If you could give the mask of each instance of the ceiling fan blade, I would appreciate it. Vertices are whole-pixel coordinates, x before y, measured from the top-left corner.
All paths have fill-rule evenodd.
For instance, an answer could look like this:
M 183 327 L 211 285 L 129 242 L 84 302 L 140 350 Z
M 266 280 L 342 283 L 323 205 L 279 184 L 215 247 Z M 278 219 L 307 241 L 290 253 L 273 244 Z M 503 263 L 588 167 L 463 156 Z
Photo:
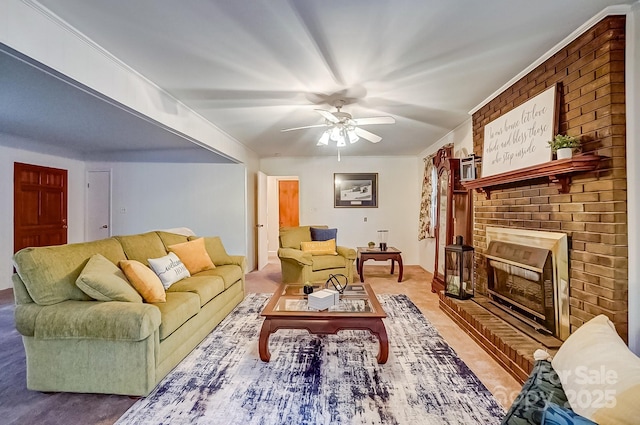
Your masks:
M 284 129 L 281 130 L 281 132 L 286 132 L 290 131 L 303 129 L 310 128 L 324 127 L 327 125 L 325 124 L 318 124 L 316 125 L 312 125 L 299 127 Z
M 355 132 L 358 136 L 368 140 L 373 143 L 377 143 L 381 141 L 382 139 L 381 137 L 374 134 L 368 131 L 358 127 L 357 126 L 354 130 Z
M 361 125 L 384 124 L 393 124 L 396 122 L 394 118 L 390 116 L 378 116 L 380 117 L 375 117 L 355 119 L 352 121 L 354 121 L 356 125 Z
M 324 118 L 333 123 L 338 123 L 340 120 L 329 111 L 320 109 L 313 109 L 317 112 L 324 117 Z

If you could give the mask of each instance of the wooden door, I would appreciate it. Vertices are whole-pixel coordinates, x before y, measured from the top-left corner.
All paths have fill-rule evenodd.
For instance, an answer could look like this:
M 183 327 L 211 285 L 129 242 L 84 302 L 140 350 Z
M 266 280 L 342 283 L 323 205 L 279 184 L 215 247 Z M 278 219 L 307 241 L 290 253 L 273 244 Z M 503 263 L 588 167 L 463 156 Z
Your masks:
M 27 247 L 67 244 L 67 170 L 44 167 L 15 162 L 14 167 L 14 252 Z
M 299 226 L 299 182 L 296 180 L 280 180 L 278 189 L 279 197 L 279 227 L 292 227 Z

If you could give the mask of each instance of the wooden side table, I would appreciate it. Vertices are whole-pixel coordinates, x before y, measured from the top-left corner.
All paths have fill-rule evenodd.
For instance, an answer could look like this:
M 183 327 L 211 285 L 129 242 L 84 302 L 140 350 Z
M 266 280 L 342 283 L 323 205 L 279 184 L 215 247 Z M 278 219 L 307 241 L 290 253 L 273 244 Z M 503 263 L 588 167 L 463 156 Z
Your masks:
M 402 282 L 403 272 L 403 263 L 401 255 L 401 251 L 394 247 L 389 247 L 384 251 L 378 248 L 357 247 L 357 269 L 360 277 L 360 281 L 364 283 L 363 268 L 363 263 L 367 260 L 371 259 L 377 261 L 391 260 L 391 273 L 393 276 L 395 263 L 397 260 L 399 268 L 399 273 L 398 282 Z

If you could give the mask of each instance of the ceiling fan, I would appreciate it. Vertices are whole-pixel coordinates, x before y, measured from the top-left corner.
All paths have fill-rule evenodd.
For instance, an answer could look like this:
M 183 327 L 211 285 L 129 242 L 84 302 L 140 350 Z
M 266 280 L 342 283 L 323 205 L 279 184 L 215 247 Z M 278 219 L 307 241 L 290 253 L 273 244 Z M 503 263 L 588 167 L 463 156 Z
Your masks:
M 360 137 L 374 143 L 380 142 L 383 139 L 379 136 L 361 128 L 359 126 L 379 124 L 395 124 L 395 119 L 390 116 L 383 116 L 366 118 L 354 119 L 351 114 L 340 111 L 345 104 L 345 100 L 337 100 L 334 105 L 337 110 L 333 112 L 321 109 L 315 109 L 326 121 L 322 124 L 305 126 L 285 129 L 280 131 L 285 132 L 309 128 L 326 127 L 317 144 L 318 146 L 323 145 L 328 145 L 330 139 L 335 141 L 338 147 L 345 147 L 348 143 L 354 143 L 358 141 Z

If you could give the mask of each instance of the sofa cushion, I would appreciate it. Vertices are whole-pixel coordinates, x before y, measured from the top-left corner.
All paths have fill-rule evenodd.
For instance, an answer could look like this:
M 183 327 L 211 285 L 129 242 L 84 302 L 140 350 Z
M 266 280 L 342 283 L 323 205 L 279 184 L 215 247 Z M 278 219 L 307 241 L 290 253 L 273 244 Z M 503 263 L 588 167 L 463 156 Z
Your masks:
M 202 272 L 173 284 L 167 291 L 168 293 L 175 292 L 188 292 L 197 294 L 200 298 L 200 306 L 203 306 L 225 290 L 225 284 L 223 278 L 217 275 L 208 275 L 208 273 L 218 271 L 219 274 L 221 268 L 218 268 Z
M 164 288 L 158 276 L 148 267 L 136 260 L 121 260 L 118 265 L 121 268 L 132 285 L 147 303 L 166 302 L 166 296 Z
M 34 337 L 40 339 L 91 339 L 141 341 L 151 335 L 160 326 L 161 318 L 159 309 L 149 304 L 123 302 L 73 301 L 67 301 L 41 308 L 35 320 Z
M 134 289 L 126 278 L 123 272 L 117 266 L 100 254 L 94 254 L 87 263 L 76 281 L 76 285 L 84 292 L 92 298 L 101 301 L 113 301 L 134 302 L 141 303 L 142 299 L 138 292 Z
M 337 255 L 336 248 L 336 244 L 334 239 L 326 241 L 319 241 L 301 242 L 301 249 L 303 252 L 307 252 L 314 256 L 323 255 Z
M 223 265 L 232 264 L 236 264 L 232 258 L 226 251 L 219 236 L 214 237 L 203 237 L 205 244 L 205 248 L 211 259 L 216 266 Z M 193 240 L 198 239 L 198 237 L 190 236 L 189 241 Z
M 312 241 L 325 241 L 333 239 L 337 241 L 337 229 L 335 228 L 329 229 L 313 227 L 310 227 L 310 233 Z
M 169 288 L 172 284 L 190 276 L 190 274 L 186 267 L 174 252 L 170 252 L 170 253 L 162 257 L 154 259 L 148 259 L 149 266 L 160 279 L 165 290 Z
M 233 285 L 237 281 L 242 279 L 243 275 L 243 271 L 241 267 L 237 265 L 223 265 L 211 270 L 207 270 L 202 272 L 197 275 L 200 276 L 216 276 L 222 278 L 224 282 L 224 288 L 226 289 Z
M 162 241 L 156 232 L 147 232 L 149 233 L 123 236 L 116 236 L 116 238 L 121 244 L 127 259 L 138 261 L 147 266 L 148 266 L 148 258 L 158 258 L 168 254 Z
M 339 268 L 345 268 L 345 261 L 344 257 L 335 255 L 313 255 L 313 261 L 312 270 L 316 271 Z
M 538 360 L 524 385 L 500 424 L 505 425 L 541 425 L 542 415 L 547 402 L 551 402 L 561 406 L 568 406 L 567 398 L 563 390 L 558 375 L 553 368 L 550 362 L 545 360 Z
M 187 235 L 172 233 L 164 231 L 155 231 L 160 238 L 164 245 L 167 252 L 169 251 L 168 248 L 171 245 L 187 242 L 189 237 Z
M 125 258 L 124 251 L 116 239 L 110 238 L 97 241 L 82 243 L 43 247 L 25 248 L 16 253 L 13 258 L 17 272 L 34 302 L 41 305 L 50 305 L 68 300 L 90 300 L 91 298 L 78 288 L 75 283 L 90 257 L 98 252 L 114 264 Z
M 569 337 L 561 346 L 551 362 L 560 377 L 564 389 L 568 396 L 572 410 L 598 423 L 636 424 L 640 415 L 640 358 L 633 354 L 616 332 L 614 325 L 605 315 L 599 315 L 584 324 L 574 332 Z
M 215 266 L 208 254 L 205 247 L 204 238 L 200 238 L 183 243 L 168 246 L 170 251 L 175 252 L 176 254 L 185 265 L 191 274 L 195 274 L 204 270 L 207 270 L 215 268 Z
M 160 333 L 159 337 L 161 341 L 170 335 L 183 324 L 192 317 L 198 314 L 200 310 L 200 300 L 197 294 L 185 292 L 168 292 L 166 298 L 166 303 L 153 303 L 160 311 L 161 316 Z

